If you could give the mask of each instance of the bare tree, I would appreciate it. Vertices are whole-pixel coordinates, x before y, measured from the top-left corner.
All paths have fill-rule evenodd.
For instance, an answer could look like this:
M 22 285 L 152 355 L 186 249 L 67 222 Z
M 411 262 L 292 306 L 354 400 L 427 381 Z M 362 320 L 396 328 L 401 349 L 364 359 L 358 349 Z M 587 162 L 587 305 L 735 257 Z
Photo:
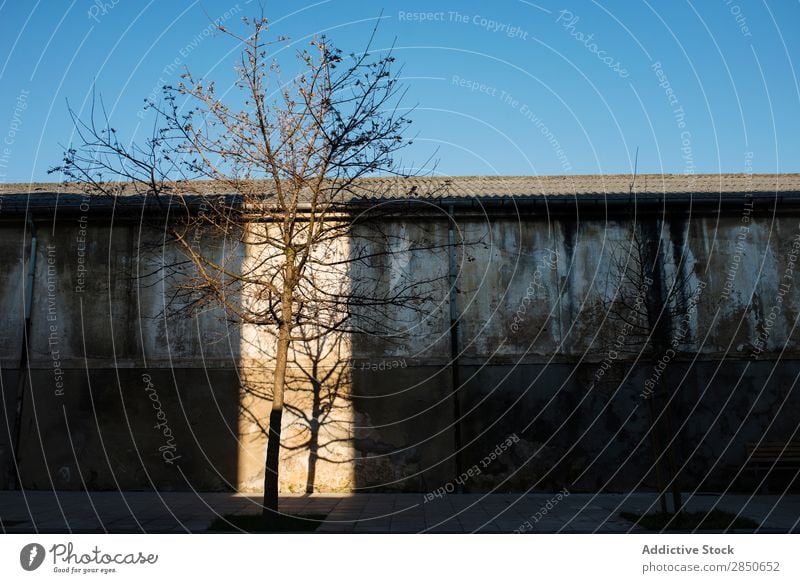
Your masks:
M 651 365 L 646 369 L 649 374 L 640 397 L 648 402 L 649 428 L 657 479 L 661 493 L 661 510 L 667 512 L 666 491 L 671 491 L 673 506 L 677 513 L 682 506 L 673 417 L 676 393 L 665 386 L 665 371 L 670 362 L 680 357 L 681 348 L 689 342 L 687 320 L 696 308 L 702 287 L 693 286 L 692 278 L 686 274 L 686 257 L 673 251 L 672 256 L 663 248 L 661 234 L 665 224 L 659 217 L 637 217 L 632 214 L 629 218 L 630 229 L 628 240 L 611 246 L 611 269 L 602 302 L 604 312 L 617 332 L 616 339 L 611 349 L 618 354 L 626 354 Z
M 62 165 L 54 169 L 95 195 L 139 194 L 171 210 L 170 234 L 192 267 L 176 285 L 179 310 L 221 309 L 231 323 L 272 333 L 272 347 L 258 346 L 274 358 L 270 388 L 263 394 L 271 400 L 264 479 L 264 516 L 273 516 L 278 508 L 278 470 L 288 365 L 295 345 L 322 349 L 326 335 L 359 332 L 395 334 L 403 327 L 387 315 L 396 307 L 423 309 L 432 284 L 405 275 L 388 286 L 384 276 L 357 277 L 374 265 L 376 255 L 392 252 L 391 240 L 381 249 L 358 240 L 365 225 L 376 224 L 377 208 L 365 210 L 354 220 L 349 203 L 373 196 L 363 178 L 378 173 L 401 175 L 394 155 L 410 141 L 403 134 L 410 120 L 399 108 L 402 95 L 396 74 L 390 71 L 394 58 L 390 51 L 373 58 L 369 43 L 364 51 L 345 55 L 325 37 L 313 39 L 297 56 L 300 70 L 288 80 L 282 80 L 281 67 L 269 51 L 274 43 L 267 41 L 267 19 L 243 19 L 249 34 L 243 37 L 219 25 L 219 31 L 241 43 L 241 58 L 237 64 L 235 84 L 239 97 L 219 98 L 213 81 L 200 80 L 187 70 L 177 87 L 165 86 L 163 103 L 148 103 L 157 114 L 154 132 L 144 145 L 128 145 L 118 138 L 103 110 L 84 123 L 73 114 L 81 145 L 67 149 Z M 327 410 L 318 385 L 311 414 L 312 446 L 316 447 L 313 421 Z M 203 196 L 198 180 L 213 181 L 215 191 L 226 196 Z M 214 250 L 198 243 L 205 235 L 220 242 Z M 317 371 L 306 371 L 313 386 L 320 381 Z

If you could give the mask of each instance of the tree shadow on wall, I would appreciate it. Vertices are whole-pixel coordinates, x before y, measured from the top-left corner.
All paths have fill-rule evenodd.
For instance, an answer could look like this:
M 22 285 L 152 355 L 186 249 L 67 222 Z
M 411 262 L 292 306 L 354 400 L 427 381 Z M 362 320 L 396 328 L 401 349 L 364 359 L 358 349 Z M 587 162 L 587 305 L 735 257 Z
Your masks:
M 286 383 L 285 419 L 281 444 L 281 487 L 292 491 L 304 482 L 303 492 L 347 490 L 352 484 L 352 474 L 342 467 L 353 462 L 351 404 L 351 364 L 346 336 L 330 334 L 311 340 L 293 343 Z M 262 413 L 272 400 L 271 370 L 255 378 L 242 378 L 242 389 L 245 398 L 240 399 L 240 414 L 258 428 L 259 438 L 265 440 L 268 434 L 268 416 Z M 333 464 L 340 467 L 332 468 L 320 475 L 320 464 Z

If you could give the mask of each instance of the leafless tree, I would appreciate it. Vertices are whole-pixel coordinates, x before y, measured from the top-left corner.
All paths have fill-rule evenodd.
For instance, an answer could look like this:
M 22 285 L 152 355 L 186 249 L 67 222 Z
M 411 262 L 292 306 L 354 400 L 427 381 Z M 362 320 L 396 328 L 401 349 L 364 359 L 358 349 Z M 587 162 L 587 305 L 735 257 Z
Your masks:
M 395 155 L 410 142 L 404 135 L 410 120 L 400 107 L 402 96 L 391 51 L 371 56 L 372 39 L 362 52 L 345 55 L 325 37 L 312 39 L 306 49 L 297 53 L 299 70 L 286 81 L 271 48 L 286 40 L 267 41 L 267 19 L 244 19 L 246 36 L 220 26 L 218 31 L 242 44 L 241 58 L 237 64 L 234 96 L 219 97 L 214 82 L 198 79 L 187 69 L 177 87 L 165 86 L 163 102 L 147 104 L 158 115 L 152 136 L 142 145 L 125 144 L 118 136 L 101 107 L 85 123 L 73 114 L 80 144 L 67 149 L 62 164 L 54 169 L 94 194 L 117 196 L 136 193 L 170 210 L 169 232 L 192 269 L 176 269 L 183 275 L 176 286 L 181 311 L 221 308 L 230 323 L 271 332 L 273 345 L 258 347 L 274 359 L 267 397 L 271 400 L 264 479 L 264 516 L 272 516 L 278 509 L 278 474 L 287 372 L 295 346 L 322 347 L 327 335 L 354 333 L 399 334 L 403 326 L 388 316 L 396 308 L 424 309 L 433 280 L 420 281 L 405 273 L 389 285 L 385 274 L 364 275 L 376 266 L 376 255 L 392 253 L 392 241 L 385 239 L 383 248 L 369 244 L 362 231 L 380 223 L 380 206 L 361 205 L 357 219 L 350 209 L 353 200 L 364 201 L 375 194 L 363 178 L 377 174 L 403 175 Z M 320 377 L 316 371 L 305 371 L 317 391 L 309 421 L 314 445 L 313 422 L 326 407 L 319 389 Z M 218 196 L 206 196 L 200 181 L 211 181 Z M 206 235 L 219 243 L 212 249 L 199 243 Z
M 617 354 L 629 356 L 649 365 L 647 369 L 649 375 L 639 396 L 648 403 L 649 428 L 661 498 L 662 511 L 667 512 L 665 492 L 671 490 L 673 506 L 676 512 L 682 507 L 673 417 L 676 393 L 665 386 L 665 371 L 668 364 L 679 357 L 682 347 L 689 343 L 687 319 L 696 309 L 700 291 L 686 271 L 686 257 L 682 254 L 676 256 L 663 246 L 662 231 L 665 223 L 661 218 L 651 216 L 639 217 L 632 213 L 628 218 L 629 236 L 626 241 L 612 244 L 609 275 L 602 301 L 603 310 L 616 333 L 616 339 L 611 347 Z

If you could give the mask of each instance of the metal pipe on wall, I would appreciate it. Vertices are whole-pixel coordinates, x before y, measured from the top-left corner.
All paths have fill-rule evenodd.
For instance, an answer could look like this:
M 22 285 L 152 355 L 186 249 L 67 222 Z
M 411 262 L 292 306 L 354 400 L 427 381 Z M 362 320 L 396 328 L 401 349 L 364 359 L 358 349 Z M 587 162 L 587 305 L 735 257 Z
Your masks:
M 451 204 L 448 208 L 448 253 L 449 291 L 450 333 L 450 364 L 454 427 L 455 469 L 456 477 L 460 477 L 463 470 L 462 455 L 461 451 L 463 443 L 461 431 L 461 410 L 459 392 L 461 386 L 459 364 L 459 357 L 460 351 L 458 325 L 459 317 L 457 306 L 457 286 L 458 264 L 455 252 L 456 245 L 455 236 L 455 219 L 453 215 L 454 208 Z M 463 491 L 463 487 L 459 484 L 457 488 L 459 492 Z
M 19 474 L 21 432 L 22 432 L 22 417 L 26 386 L 30 371 L 30 329 L 36 266 L 37 248 L 38 242 L 35 223 L 29 218 L 26 224 L 30 228 L 31 238 L 27 272 L 24 283 L 23 296 L 24 319 L 23 332 L 17 387 L 16 403 L 14 423 L 13 464 L 11 468 L 12 473 L 10 485 L 12 489 L 21 489 L 21 482 Z

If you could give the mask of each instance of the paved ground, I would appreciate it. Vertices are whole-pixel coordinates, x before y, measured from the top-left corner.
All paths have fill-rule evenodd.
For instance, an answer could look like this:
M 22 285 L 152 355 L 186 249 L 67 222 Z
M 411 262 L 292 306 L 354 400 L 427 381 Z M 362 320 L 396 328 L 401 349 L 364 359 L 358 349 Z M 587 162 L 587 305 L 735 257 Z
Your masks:
M 294 515 L 328 515 L 317 532 L 369 533 L 464 532 L 513 532 L 520 529 L 532 532 L 644 532 L 619 516 L 620 511 L 642 512 L 655 509 L 653 494 L 571 494 L 558 499 L 557 494 L 537 493 L 528 495 L 510 494 L 452 494 L 427 502 L 422 494 L 321 494 L 284 496 L 281 500 L 282 512 Z M 87 492 L 1 491 L 0 496 L 0 524 L 6 533 L 35 532 L 204 532 L 213 519 L 223 514 L 254 514 L 260 511 L 259 496 L 230 493 L 154 492 Z M 751 518 L 761 525 L 757 532 L 800 532 L 800 495 L 783 496 L 769 495 L 725 495 L 702 494 L 693 496 L 686 505 L 688 510 L 719 508 Z

